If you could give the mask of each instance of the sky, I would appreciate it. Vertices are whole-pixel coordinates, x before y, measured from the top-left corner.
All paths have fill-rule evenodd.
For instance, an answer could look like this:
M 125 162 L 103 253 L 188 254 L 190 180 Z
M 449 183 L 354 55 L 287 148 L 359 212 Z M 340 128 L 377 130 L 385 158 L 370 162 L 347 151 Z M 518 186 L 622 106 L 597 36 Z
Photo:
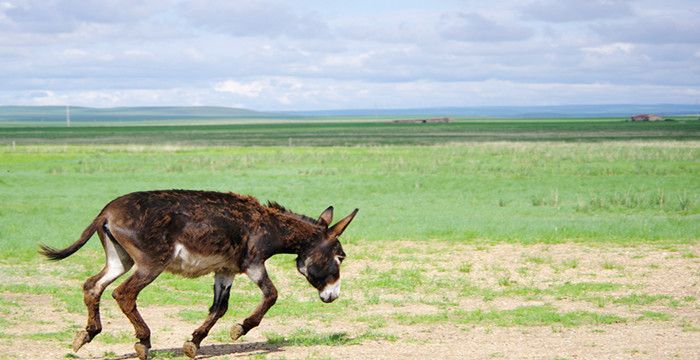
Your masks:
M 277 1 L 131 0 L 0 0 L 0 105 L 64 105 L 104 107 L 127 106 L 231 106 L 267 111 L 300 110 L 592 104 L 700 103 L 700 1 L 555 0 L 483 1 L 434 0 Z

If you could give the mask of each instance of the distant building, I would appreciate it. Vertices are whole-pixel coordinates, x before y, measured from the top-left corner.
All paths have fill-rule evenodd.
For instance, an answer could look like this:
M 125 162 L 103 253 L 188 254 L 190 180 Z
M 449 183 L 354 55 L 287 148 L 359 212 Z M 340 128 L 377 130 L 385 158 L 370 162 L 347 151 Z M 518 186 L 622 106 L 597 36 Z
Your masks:
M 391 122 L 395 123 L 448 123 L 450 122 L 450 118 L 446 117 L 441 118 L 419 119 L 411 119 L 395 120 Z
M 631 121 L 660 121 L 664 120 L 663 117 L 653 114 L 640 114 L 632 116 L 630 118 Z

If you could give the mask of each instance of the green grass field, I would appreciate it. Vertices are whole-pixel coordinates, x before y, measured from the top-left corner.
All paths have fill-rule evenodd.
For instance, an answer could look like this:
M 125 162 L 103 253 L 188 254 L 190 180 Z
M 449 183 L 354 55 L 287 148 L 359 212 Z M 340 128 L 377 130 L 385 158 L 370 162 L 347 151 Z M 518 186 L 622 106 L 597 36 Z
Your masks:
M 615 143 L 486 143 L 426 146 L 334 147 L 255 147 L 79 146 L 27 146 L 0 149 L 3 172 L 0 181 L 0 238 L 4 251 L 34 250 L 37 242 L 46 241 L 54 245 L 71 242 L 108 201 L 124 193 L 147 189 L 189 188 L 239 192 L 254 195 L 261 199 L 278 201 L 300 212 L 315 216 L 328 205 L 333 205 L 342 213 L 357 207 L 361 213 L 345 237 L 349 240 L 419 240 L 547 242 L 577 241 L 596 242 L 692 241 L 699 238 L 698 214 L 700 209 L 700 149 L 696 142 L 619 142 Z
M 129 126 L 95 122 L 69 128 L 53 125 L 31 126 L 21 125 L 0 127 L 0 144 L 59 144 L 170 144 L 212 146 L 346 146 L 369 145 L 424 145 L 463 142 L 504 141 L 540 141 L 597 142 L 609 140 L 700 140 L 700 121 L 695 117 L 678 117 L 673 121 L 642 123 L 631 123 L 618 118 L 582 119 L 462 119 L 446 124 L 393 124 L 390 120 L 372 121 L 346 119 L 342 121 L 311 122 L 242 123 L 210 125 L 182 122 L 156 126 L 137 122 Z
M 61 248 L 73 242 L 107 202 L 122 194 L 137 190 L 181 188 L 240 192 L 275 201 L 313 217 L 332 204 L 339 215 L 360 207 L 360 213 L 343 237 L 348 259 L 344 266 L 343 296 L 334 304 L 324 305 L 293 267 L 293 256 L 278 256 L 268 262 L 281 296 L 259 330 L 247 337 L 269 349 L 285 348 L 290 352 L 251 354 L 260 358 L 326 358 L 304 348 L 339 348 L 336 358 L 358 357 L 356 343 L 382 350 L 415 346 L 415 351 L 428 351 L 442 335 L 463 344 L 468 338 L 486 344 L 503 339 L 503 332 L 540 339 L 571 331 L 594 334 L 602 342 L 608 333 L 633 331 L 637 338 L 647 338 L 647 328 L 669 334 L 679 341 L 691 342 L 700 327 L 696 289 L 700 209 L 700 122 L 690 120 L 636 125 L 615 119 L 473 121 L 430 125 L 372 123 L 246 124 L 204 126 L 0 127 L 0 301 L 0 339 L 10 344 L 30 344 L 73 356 L 65 346 L 83 321 L 81 281 L 100 270 L 103 256 L 95 239 L 75 256 L 51 265 L 35 254 L 39 241 Z M 163 318 L 153 328 L 169 346 L 176 346 L 206 315 L 211 296 L 211 278 L 185 279 L 165 274 L 139 296 L 147 319 Z M 245 279 L 236 279 L 232 295 L 233 307 L 206 341 L 227 342 L 227 326 L 249 314 L 260 298 L 259 291 Z M 93 356 L 118 358 L 132 343 L 129 324 L 117 322 L 96 340 Z M 61 324 L 33 316 L 34 302 L 61 314 Z M 103 297 L 103 317 L 110 319 L 123 318 L 107 294 Z M 182 358 L 178 348 L 157 347 L 156 358 Z M 640 351 L 612 342 L 608 347 L 617 351 Z M 212 348 L 209 355 L 224 358 L 238 348 L 218 353 Z M 555 356 L 579 356 L 563 351 Z

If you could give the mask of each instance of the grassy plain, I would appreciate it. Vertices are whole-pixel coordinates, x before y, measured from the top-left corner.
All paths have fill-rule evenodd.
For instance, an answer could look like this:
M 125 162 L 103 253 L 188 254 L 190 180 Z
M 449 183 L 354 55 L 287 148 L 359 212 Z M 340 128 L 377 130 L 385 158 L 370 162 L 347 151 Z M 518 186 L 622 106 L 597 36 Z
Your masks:
M 277 120 L 273 123 L 250 123 L 244 122 L 228 124 L 204 125 L 182 121 L 166 123 L 170 125 L 145 125 L 146 123 L 131 123 L 127 125 L 119 125 L 112 123 L 94 122 L 68 128 L 54 125 L 27 126 L 21 123 L 11 126 L 0 127 L 0 143 L 34 144 L 155 144 L 250 146 L 320 146 L 395 145 L 424 145 L 457 142 L 508 141 L 543 141 L 596 142 L 614 140 L 700 140 L 700 121 L 695 117 L 679 117 L 674 121 L 639 123 L 628 122 L 618 118 L 570 119 L 461 119 L 445 124 L 394 124 L 388 119 L 376 121 L 344 119 L 330 119 L 326 122 L 292 121 L 284 122 Z
M 340 214 L 360 207 L 360 214 L 343 237 L 349 260 L 343 266 L 343 296 L 331 306 L 322 303 L 293 267 L 293 256 L 277 256 L 268 263 L 282 297 L 260 327 L 240 344 L 204 348 L 202 354 L 222 358 L 241 354 L 259 358 L 438 357 L 459 357 L 466 350 L 478 358 L 518 358 L 528 341 L 547 351 L 545 358 L 589 356 L 599 350 L 600 357 L 691 357 L 698 349 L 700 329 L 697 276 L 700 232 L 700 122 L 683 121 L 636 125 L 611 119 L 598 120 L 469 122 L 429 125 L 357 124 L 353 123 L 147 127 L 0 127 L 0 328 L 0 358 L 26 355 L 21 349 L 40 349 L 58 357 L 74 357 L 65 346 L 85 319 L 80 288 L 82 281 L 102 268 L 102 255 L 96 240 L 64 262 L 48 264 L 34 254 L 38 241 L 61 247 L 70 244 L 108 201 L 127 192 L 148 189 L 185 188 L 240 192 L 279 202 L 297 211 L 314 216 L 331 203 Z M 183 279 L 165 274 L 141 294 L 140 304 L 154 331 L 157 358 L 177 358 L 183 355 L 177 347 L 205 316 L 211 297 L 211 278 Z M 115 358 L 129 355 L 132 329 L 108 295 L 103 296 L 103 316 L 110 321 L 102 335 L 84 350 L 89 356 Z M 253 310 L 261 295 L 246 279 L 235 280 L 230 312 L 214 330 L 207 343 L 227 343 L 227 327 Z M 666 343 L 628 340 L 653 338 L 658 333 L 666 334 Z
M 38 241 L 45 241 L 55 245 L 71 242 L 108 201 L 121 194 L 146 189 L 189 188 L 241 192 L 280 202 L 300 212 L 314 216 L 331 203 L 342 213 L 357 207 L 362 211 L 346 236 L 347 240 L 422 240 L 543 242 L 584 241 L 588 242 L 693 241 L 699 239 L 698 214 L 700 210 L 700 147 L 697 142 L 519 143 L 502 142 L 426 146 L 323 147 L 190 147 L 170 146 L 26 146 L 0 149 L 3 171 L 0 181 L 0 242 L 14 253 L 33 252 Z

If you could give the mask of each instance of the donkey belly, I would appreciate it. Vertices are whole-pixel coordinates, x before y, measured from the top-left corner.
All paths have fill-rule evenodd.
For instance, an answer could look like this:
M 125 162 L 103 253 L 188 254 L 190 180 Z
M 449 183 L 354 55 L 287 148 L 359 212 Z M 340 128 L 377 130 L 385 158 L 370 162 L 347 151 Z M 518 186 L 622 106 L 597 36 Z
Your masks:
M 234 261 L 226 256 L 217 254 L 213 255 L 205 255 L 189 251 L 183 244 L 176 243 L 173 257 L 165 271 L 188 277 L 199 277 L 214 272 L 223 272 L 233 274 L 240 272 Z

